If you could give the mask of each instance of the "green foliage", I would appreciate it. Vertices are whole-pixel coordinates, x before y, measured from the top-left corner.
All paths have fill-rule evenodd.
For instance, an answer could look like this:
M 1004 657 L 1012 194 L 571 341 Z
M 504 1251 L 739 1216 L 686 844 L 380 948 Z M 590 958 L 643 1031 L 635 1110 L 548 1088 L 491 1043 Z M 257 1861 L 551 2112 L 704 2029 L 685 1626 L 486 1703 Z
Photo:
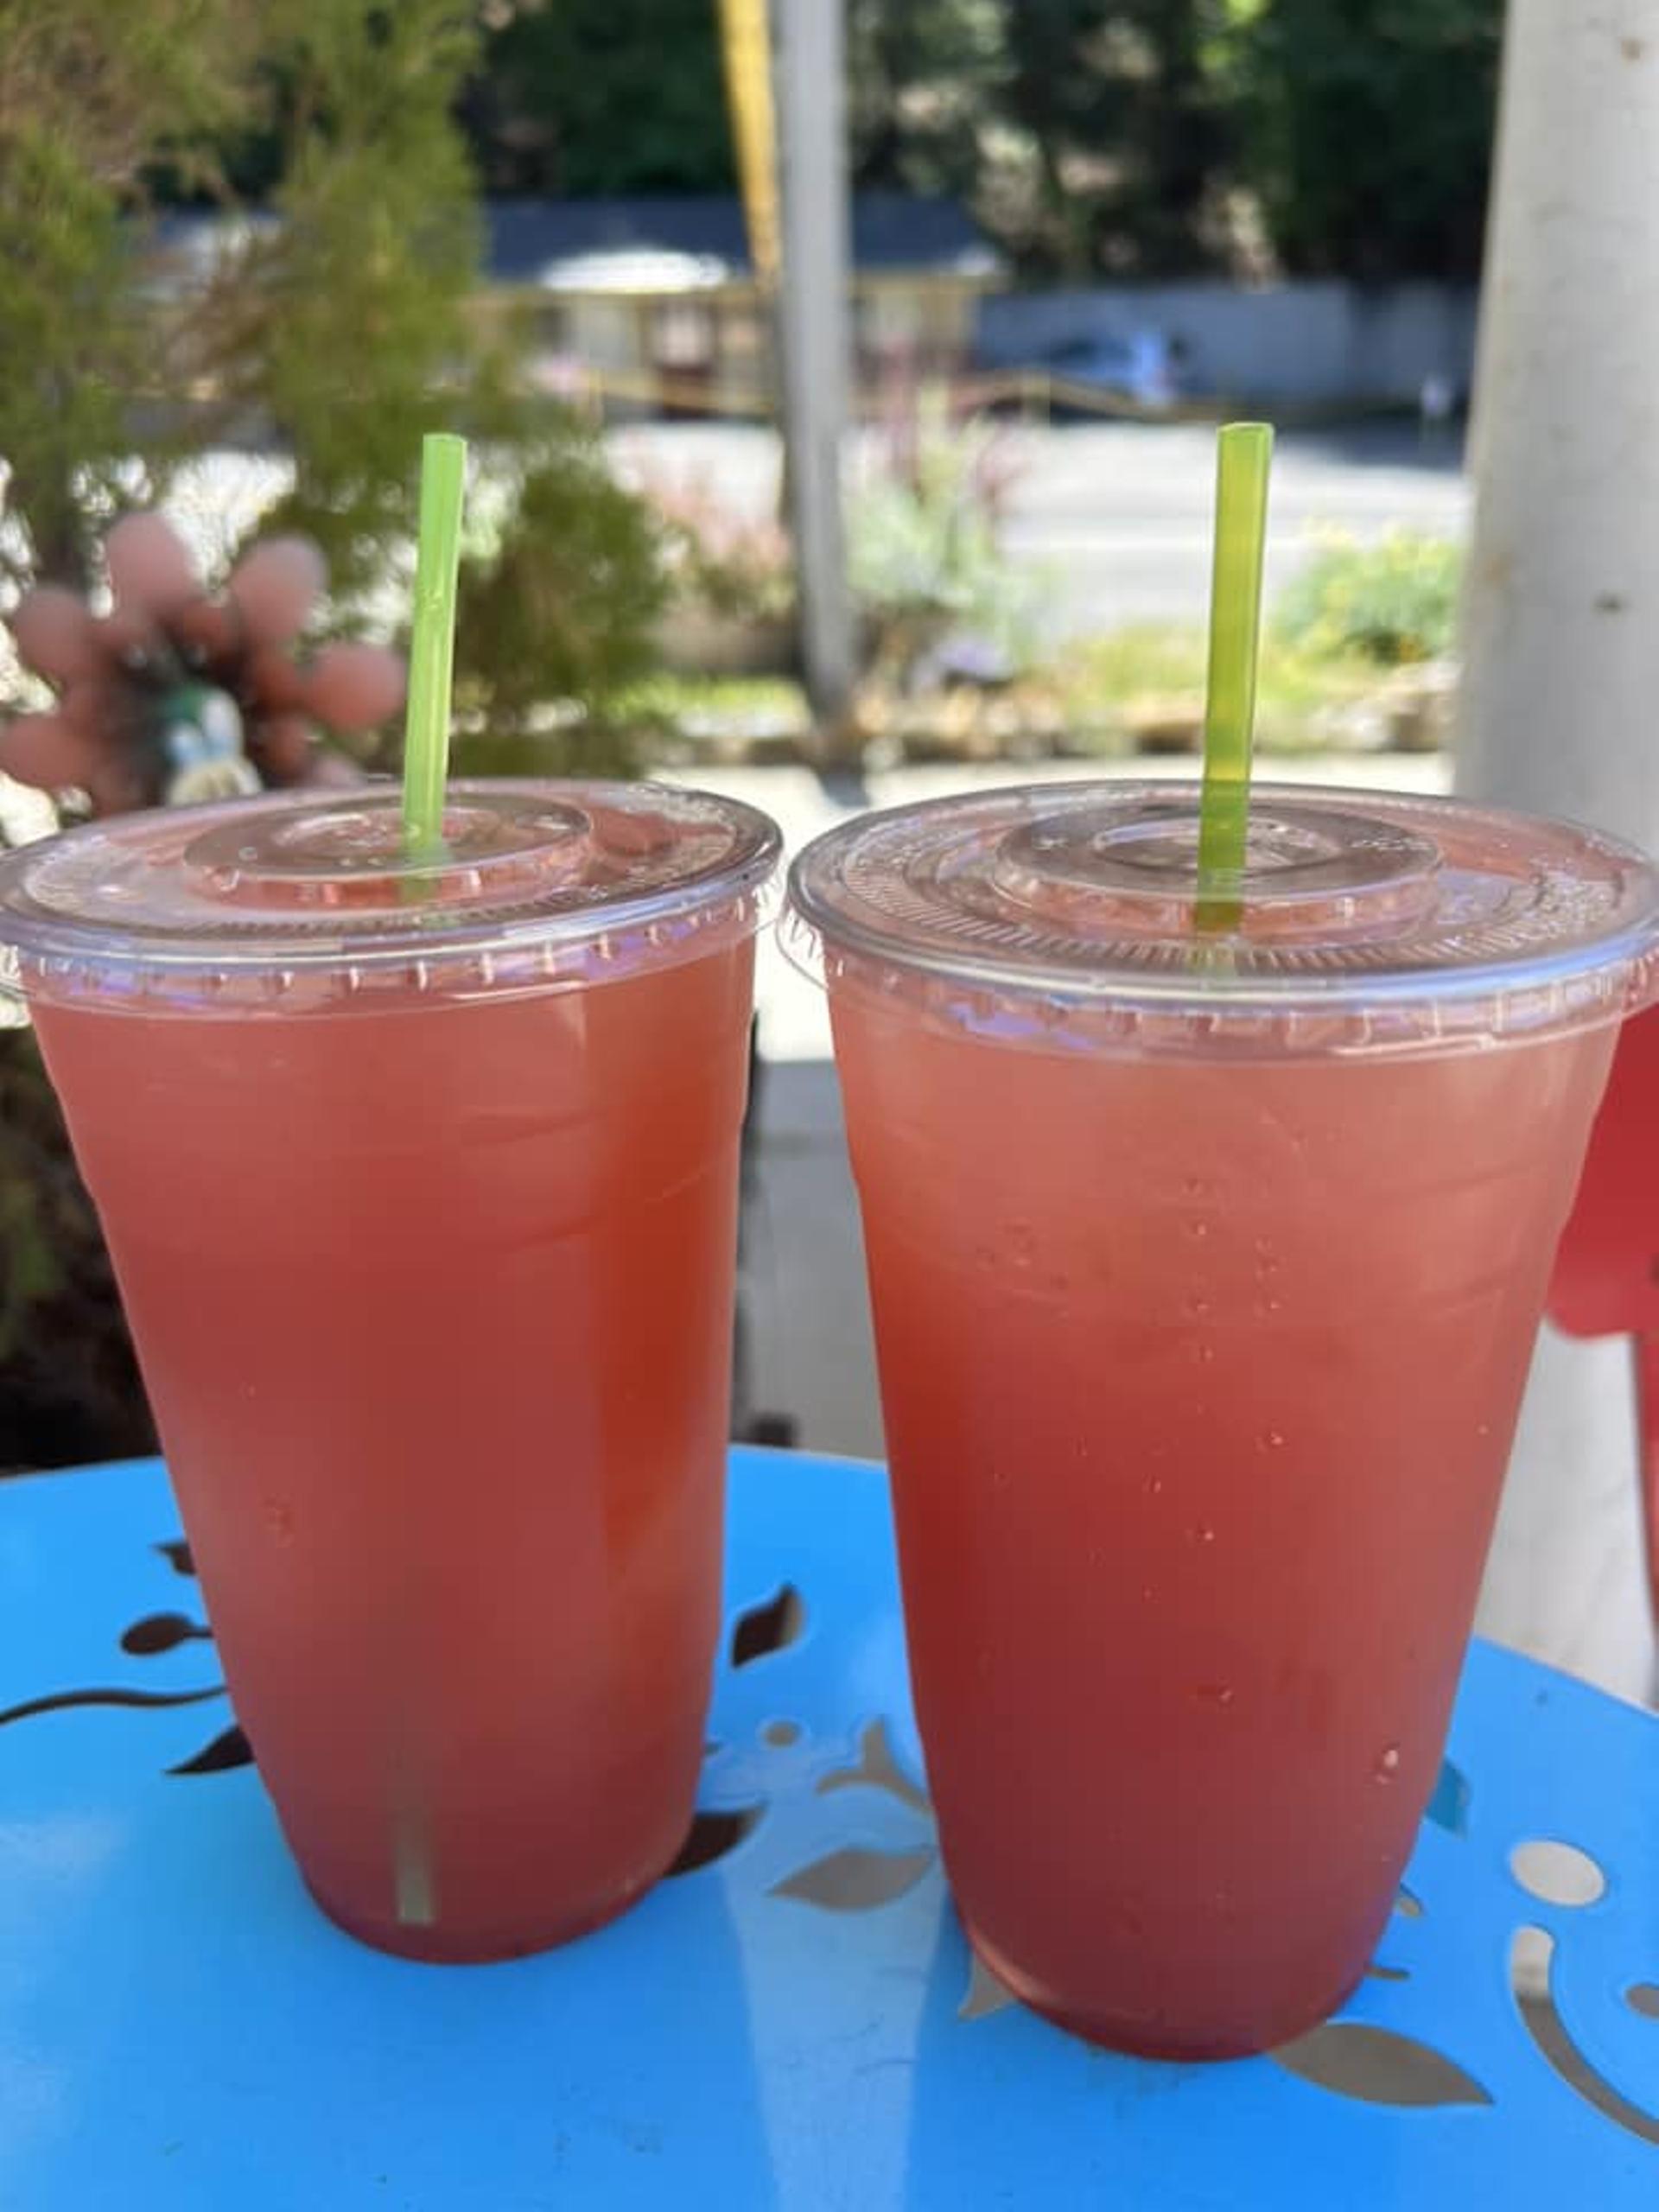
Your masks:
M 518 454 L 495 498 L 489 543 L 473 533 L 461 634 L 472 700 L 496 728 L 518 727 L 543 700 L 596 699 L 640 673 L 664 587 L 657 532 L 644 506 L 612 480 L 599 445 L 572 420 L 516 396 L 511 331 L 486 345 L 467 320 L 481 244 L 474 183 L 452 111 L 478 60 L 474 10 L 453 0 L 267 0 L 247 50 L 209 79 L 202 54 L 248 18 L 238 0 L 137 0 L 112 10 L 92 0 L 0 0 L 0 216 L 10 248 L 7 311 L 0 321 L 0 448 L 11 468 L 9 504 L 29 533 L 23 572 L 85 579 L 92 541 L 118 501 L 153 489 L 169 448 L 132 415 L 132 396 L 189 378 L 213 395 L 195 433 L 252 422 L 287 447 L 296 467 L 294 490 L 257 529 L 302 528 L 322 546 L 341 602 L 362 601 L 403 556 L 413 529 L 421 433 L 449 421 Z M 136 290 L 126 211 L 139 204 L 143 175 L 200 172 L 201 144 L 260 131 L 273 164 L 276 224 L 255 227 L 202 290 L 146 313 Z M 81 89 L 105 137 L 95 143 L 78 118 Z M 187 64 L 169 46 L 188 36 L 199 49 Z M 31 100 L 10 97 L 22 70 Z
M 1274 627 L 1286 642 L 1316 658 L 1355 654 L 1375 665 L 1388 667 L 1440 658 L 1452 646 L 1464 557 L 1461 548 L 1452 542 L 1399 531 L 1370 546 L 1334 537 L 1282 593 L 1274 612 Z
M 715 0 L 522 0 L 494 11 L 507 20 L 488 40 L 483 72 L 470 91 L 464 111 L 475 155 L 491 191 L 570 195 L 731 190 L 734 176 L 718 38 Z
M 855 149 L 861 180 L 962 190 L 1027 275 L 1170 274 L 1255 259 L 1251 202 L 1265 222 L 1267 251 L 1291 270 L 1381 279 L 1408 275 L 1471 278 L 1479 267 L 1503 0 L 946 0 L 906 9 L 868 0 L 853 10 Z
M 1259 263 L 1264 251 L 1294 270 L 1382 278 L 1406 275 L 1470 277 L 1478 267 L 1503 0 L 848 0 L 849 103 L 853 172 L 858 185 L 961 194 L 1027 276 L 1086 279 L 1103 274 L 1166 275 Z M 463 107 L 473 144 L 490 189 L 576 194 L 730 189 L 732 177 L 714 0 L 496 0 L 499 17 Z
M 1405 275 L 1472 278 L 1479 268 L 1503 13 L 1500 0 L 1255 0 L 1242 10 L 1238 90 L 1250 137 L 1247 175 L 1260 196 L 1278 254 L 1294 270 L 1376 279 Z
M 0 453 L 6 475 L 8 583 L 87 581 L 94 541 L 117 506 L 161 489 L 180 434 L 154 403 L 193 384 L 209 393 L 193 424 L 199 439 L 252 424 L 285 442 L 296 470 L 293 495 L 257 526 L 302 525 L 321 541 L 346 592 L 378 582 L 408 550 L 421 433 L 448 418 L 516 452 L 516 465 L 486 530 L 475 532 L 462 583 L 461 693 L 496 731 L 522 731 L 547 700 L 577 702 L 534 766 L 629 767 L 628 741 L 594 705 L 644 672 L 664 588 L 657 531 L 643 505 L 616 485 L 589 434 L 516 397 L 510 359 L 481 345 L 467 320 L 480 245 L 474 181 L 451 113 L 475 60 L 474 9 L 454 0 L 0 0 L 0 232 L 6 243 L 6 289 L 0 316 Z M 154 1441 L 102 1242 L 31 1037 L 12 1031 L 0 1045 L 0 1468 L 116 1456 Z M 257 230 L 204 289 L 161 301 L 141 291 L 140 232 L 152 190 L 233 204 L 226 184 L 263 162 L 279 225 Z
M 1006 66 L 999 87 L 999 110 L 1020 158 L 1005 165 L 1000 227 L 1027 269 L 1076 279 L 1095 273 L 1178 273 L 1216 258 L 1219 241 L 1211 236 L 1211 201 L 1229 169 L 1237 133 L 1219 67 L 1235 24 L 1225 0 L 1011 0 L 1003 15 Z
M 321 543 L 340 588 L 355 590 L 372 577 L 387 539 L 411 527 L 420 435 L 457 411 L 469 384 L 465 301 L 478 280 L 480 234 L 470 170 L 449 111 L 476 55 L 466 16 L 448 0 L 404 0 L 395 11 L 354 0 L 287 0 L 270 17 L 270 62 L 282 77 L 284 135 L 282 177 L 272 202 L 280 224 L 257 235 L 222 276 L 203 314 L 203 359 L 229 410 L 264 416 L 295 454 L 295 492 L 261 528 L 303 528 Z
M 290 445 L 299 481 L 283 519 L 313 530 L 347 586 L 371 569 L 377 544 L 407 521 L 418 434 L 431 420 L 434 379 L 454 370 L 463 351 L 462 302 L 477 273 L 477 228 L 469 172 L 449 111 L 476 54 L 470 10 L 449 0 L 267 0 L 250 38 L 250 10 L 229 0 L 0 0 L 0 220 L 9 245 L 6 313 L 0 323 L 0 450 L 11 473 L 8 499 L 29 540 L 12 576 L 86 581 L 92 541 L 117 504 L 155 496 L 177 450 L 178 419 L 152 403 L 192 384 L 219 394 L 200 434 L 254 411 Z M 280 228 L 256 236 L 206 289 L 160 305 L 139 294 L 139 236 L 151 186 L 223 190 L 219 150 L 263 121 L 281 144 Z
M 718 677 L 658 673 L 630 685 L 604 702 L 603 725 L 612 732 L 625 733 L 630 766 L 690 759 L 754 760 L 766 756 L 788 758 L 810 745 L 813 724 L 810 709 L 799 683 L 781 676 Z
M 1140 624 L 1068 645 L 1052 673 L 1072 728 L 1121 740 L 1161 711 L 1190 714 L 1196 733 L 1201 720 L 1207 675 L 1207 634 L 1200 625 Z M 1291 641 L 1281 631 L 1262 657 L 1258 684 L 1256 741 L 1262 752 L 1303 753 L 1328 740 L 1324 726 L 1332 715 L 1374 693 L 1378 680 L 1375 664 L 1347 651 L 1331 652 L 1309 641 Z
M 849 507 L 849 569 L 855 598 L 885 634 L 877 657 L 887 663 L 912 658 L 945 634 L 960 636 L 1010 670 L 1027 664 L 1034 647 L 1042 576 L 1012 565 L 1000 544 L 999 505 L 1006 479 L 1001 433 L 978 422 L 952 429 L 938 401 L 924 395 L 914 422 L 899 425 L 885 463 L 858 488 Z
M 850 154 L 855 184 L 962 194 L 1028 272 L 1084 275 L 1104 269 L 1183 269 L 1206 257 L 1209 200 L 1237 135 L 1217 54 L 1235 27 L 1226 0 L 849 0 L 847 13 Z M 731 189 L 733 170 L 714 0 L 501 0 L 505 21 L 491 36 L 462 111 L 488 188 L 572 195 Z
M 652 626 L 665 603 L 667 587 L 659 533 L 645 504 L 615 482 L 598 442 L 568 417 L 550 417 L 537 441 L 513 462 L 493 543 L 474 546 L 462 557 L 457 620 L 456 700 L 460 709 L 482 724 L 483 736 L 471 744 L 467 760 L 475 769 L 499 757 L 489 748 L 520 741 L 558 702 L 580 702 L 587 716 L 564 725 L 571 734 L 539 757 L 542 765 L 624 766 L 625 742 L 606 720 L 604 701 L 643 677 L 653 664 Z
M 213 135 L 233 111 L 240 84 L 228 33 L 228 0 L 146 0 L 143 8 L 106 6 L 104 0 L 0 0 L 0 234 L 5 238 L 5 296 L 0 319 L 0 452 L 10 471 L 7 506 L 23 526 L 27 544 L 9 546 L 2 568 L 13 583 L 37 575 L 79 583 L 84 577 L 95 525 L 118 495 L 165 464 L 168 443 L 162 435 L 126 435 L 125 397 L 156 380 L 155 342 L 134 315 L 126 215 L 142 203 L 148 165 L 164 156 L 180 175 L 211 173 Z
M 123 397 L 142 367 L 141 336 L 126 302 L 126 265 L 116 201 L 54 135 L 27 124 L 11 134 L 0 162 L 0 230 L 16 246 L 8 261 L 5 311 L 0 318 L 0 448 L 10 466 L 8 505 L 24 520 L 29 537 L 24 571 L 78 582 L 90 556 L 91 514 L 110 494 L 109 477 L 122 442 Z M 99 480 L 95 488 L 82 472 L 89 468 Z
M 1173 624 L 1137 624 L 1075 643 L 1063 656 L 1060 675 L 1068 704 L 1090 721 L 1109 718 L 1128 704 L 1147 699 L 1185 697 L 1201 702 L 1205 683 L 1208 638 L 1200 626 Z
M 79 156 L 89 176 L 117 195 L 131 195 L 154 165 L 166 162 L 175 176 L 207 184 L 214 176 L 217 136 L 232 124 L 245 93 L 245 41 L 236 0 L 0 0 L 0 140 L 29 126 L 49 130 Z
M 1003 10 L 997 0 L 912 0 L 912 4 L 893 7 L 890 0 L 851 0 L 847 11 L 849 124 L 855 181 L 877 188 L 899 185 L 917 192 L 970 194 L 978 187 L 983 157 L 982 131 L 997 87 L 1004 60 Z
M 739 622 L 779 622 L 789 619 L 796 601 L 792 554 L 786 531 L 774 515 L 748 515 L 723 502 L 710 482 L 696 480 L 684 483 L 647 485 L 646 494 L 658 520 L 674 599 L 723 620 Z
M 658 672 L 629 686 L 610 703 L 619 718 L 634 717 L 696 735 L 709 730 L 740 733 L 786 729 L 807 737 L 811 730 L 811 713 L 804 690 L 798 681 L 785 676 L 685 676 Z

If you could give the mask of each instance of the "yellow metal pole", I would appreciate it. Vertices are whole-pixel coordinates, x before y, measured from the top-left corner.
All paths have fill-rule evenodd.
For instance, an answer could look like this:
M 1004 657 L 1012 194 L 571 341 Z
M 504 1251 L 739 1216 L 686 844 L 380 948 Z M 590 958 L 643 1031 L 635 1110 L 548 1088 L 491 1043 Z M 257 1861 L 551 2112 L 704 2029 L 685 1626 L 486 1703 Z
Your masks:
M 780 261 L 777 144 L 767 0 L 718 0 L 724 73 L 752 262 L 760 289 L 769 296 L 775 291 Z

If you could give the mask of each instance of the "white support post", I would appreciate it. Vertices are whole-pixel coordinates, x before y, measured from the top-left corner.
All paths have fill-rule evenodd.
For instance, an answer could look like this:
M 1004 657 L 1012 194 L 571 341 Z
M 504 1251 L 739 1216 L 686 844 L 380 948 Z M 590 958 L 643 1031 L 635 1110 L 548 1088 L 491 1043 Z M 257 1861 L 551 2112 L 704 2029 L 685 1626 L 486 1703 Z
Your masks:
M 1580 818 L 1659 849 L 1659 0 L 1608 0 L 1592 7 L 1552 0 L 1510 0 L 1476 392 L 1473 454 L 1478 514 L 1465 597 L 1457 783 L 1460 792 Z M 1630 1359 L 1625 1344 L 1576 1345 L 1547 1331 L 1538 1351 L 1482 1605 L 1481 1629 L 1633 1697 L 1652 1693 L 1655 1643 L 1643 1583 Z
M 841 471 L 849 405 L 849 202 L 846 158 L 843 0 L 772 0 L 782 242 L 779 322 L 782 359 L 785 463 L 796 559 L 804 677 L 824 757 L 833 759 L 846 729 L 855 674 L 854 627 L 847 575 Z

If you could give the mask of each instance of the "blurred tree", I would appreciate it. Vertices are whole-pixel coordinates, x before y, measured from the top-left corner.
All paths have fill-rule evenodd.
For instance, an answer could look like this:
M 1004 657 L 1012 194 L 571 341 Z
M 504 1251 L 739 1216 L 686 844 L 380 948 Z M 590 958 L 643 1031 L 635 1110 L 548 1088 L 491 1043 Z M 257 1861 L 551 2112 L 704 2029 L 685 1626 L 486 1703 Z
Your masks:
M 1105 272 L 1170 274 L 1226 259 L 1227 243 L 1217 211 L 1238 134 L 1227 63 L 1238 26 L 1225 0 L 853 0 L 850 29 L 855 174 L 860 182 L 961 193 L 1024 273 L 1084 281 Z
M 852 172 L 858 185 L 961 194 L 1025 275 L 1067 278 L 1261 265 L 1243 194 L 1266 213 L 1266 250 L 1288 268 L 1321 273 L 1469 276 L 1478 263 L 1503 0 L 848 0 Z M 712 0 L 482 0 L 489 32 L 461 110 L 488 189 L 575 194 L 732 188 Z
M 1236 30 L 1234 10 L 1225 0 L 1139 0 L 1135 10 L 1156 64 L 1139 77 L 1133 100 L 1131 137 L 1135 149 L 1128 214 L 1142 261 L 1150 267 L 1179 273 L 1230 254 L 1232 248 L 1217 200 L 1236 165 L 1241 135 L 1230 94 L 1231 57 Z
M 592 535 L 632 549 L 612 606 L 594 589 L 577 594 L 541 654 L 524 650 L 514 681 L 557 697 L 587 670 L 636 664 L 655 605 L 646 566 L 656 544 L 637 505 L 609 479 L 601 451 L 569 416 L 523 395 L 515 327 L 471 317 L 482 243 L 475 181 L 454 111 L 479 67 L 481 32 L 470 0 L 0 0 L 0 222 L 9 245 L 6 309 L 0 320 L 0 448 L 16 533 L 0 541 L 8 580 L 86 582 L 96 539 L 114 508 L 156 498 L 183 437 L 182 396 L 192 445 L 251 433 L 288 451 L 296 467 L 293 491 L 257 528 L 305 530 L 323 550 L 340 602 L 385 578 L 388 554 L 411 534 L 421 432 L 453 420 L 484 445 L 512 448 L 524 511 L 498 534 L 496 560 L 473 563 L 469 601 L 480 620 L 493 591 L 515 606 L 538 553 L 560 574 L 566 548 Z M 266 219 L 221 225 L 202 268 L 151 264 L 149 215 L 158 195 L 235 213 L 234 175 L 270 176 Z M 575 644 L 578 605 L 596 627 L 591 652 Z
M 145 461 L 159 458 L 163 442 L 126 435 L 126 396 L 155 377 L 158 365 L 130 283 L 130 236 L 123 216 L 143 200 L 146 175 L 158 161 L 199 186 L 213 182 L 214 136 L 232 126 L 245 92 L 225 0 L 150 0 L 111 9 L 105 0 L 0 0 L 0 234 L 6 241 L 4 314 L 0 315 L 0 455 L 7 470 L 6 507 L 21 533 L 0 543 L 0 571 L 81 582 L 95 531 L 121 496 L 149 489 Z
M 372 576 L 388 539 L 411 529 L 420 434 L 459 409 L 472 383 L 466 304 L 478 281 L 481 237 L 472 171 L 451 111 L 478 59 L 473 11 L 454 0 L 400 0 L 394 9 L 364 0 L 264 0 L 260 77 L 265 117 L 277 149 L 278 175 L 268 205 L 279 221 L 251 231 L 222 262 L 191 319 L 197 367 L 224 418 L 264 419 L 292 449 L 297 467 L 294 493 L 261 527 L 301 527 L 321 543 L 338 587 L 348 592 Z
M 0 579 L 12 588 L 46 578 L 85 587 L 111 512 L 156 499 L 181 450 L 235 431 L 285 447 L 296 473 L 291 496 L 255 527 L 303 526 L 320 542 L 345 589 L 379 580 L 411 526 L 421 431 L 452 419 L 475 433 L 483 464 L 509 450 L 513 461 L 493 539 L 468 553 L 462 679 L 483 715 L 524 720 L 556 698 L 590 710 L 564 716 L 613 772 L 632 766 L 626 742 L 583 698 L 639 673 L 661 594 L 660 547 L 645 509 L 612 479 L 597 439 L 519 391 L 511 329 L 486 341 L 467 315 L 480 244 L 474 178 L 453 111 L 478 60 L 476 9 L 459 0 L 0 0 L 0 234 L 6 245 L 6 289 L 0 317 L 0 461 L 6 485 Z M 0 1032 L 0 1469 L 144 1450 L 153 1437 L 97 1224 L 29 1034 Z M 232 221 L 209 233 L 204 268 L 156 258 L 152 211 L 162 198 L 238 215 L 237 181 L 268 183 L 270 220 Z
M 1232 151 L 1233 131 L 1217 80 L 1217 54 L 1234 24 L 1227 0 L 1007 0 L 1003 16 L 1008 69 L 1001 92 L 1003 114 L 1025 143 L 1027 183 L 1023 202 L 1012 192 L 1004 225 L 1017 224 L 1017 248 L 1026 266 L 1074 279 L 1103 271 L 1173 274 L 1213 257 L 1203 234 L 1206 203 Z
M 66 451 L 103 420 L 137 340 L 111 271 L 123 252 L 119 213 L 144 199 L 270 199 L 306 217 L 310 250 L 286 242 L 283 326 L 293 336 L 257 397 L 319 448 L 319 469 L 335 487 L 361 426 L 315 391 L 319 346 L 334 338 L 340 270 L 372 277 L 370 328 L 419 382 L 420 363 L 454 344 L 438 307 L 421 328 L 404 280 L 418 271 L 432 303 L 449 299 L 467 257 L 464 142 L 489 191 L 573 195 L 731 189 L 733 176 L 713 0 L 0 0 L 0 211 L 31 255 L 0 346 L 54 365 L 29 380 L 38 417 Z M 848 0 L 853 173 L 859 185 L 962 194 L 1025 274 L 1075 278 L 1238 265 L 1229 213 L 1243 188 L 1265 213 L 1268 247 L 1284 266 L 1313 273 L 1470 275 L 1478 264 L 1503 0 Z M 74 527 L 35 496 L 49 563 L 73 563 Z M 403 410 L 391 406 L 367 430 L 381 453 L 399 436 Z
M 573 196 L 732 190 L 734 178 L 721 69 L 715 0 L 486 0 L 483 67 L 466 95 L 461 113 L 487 191 Z
M 432 413 L 432 388 L 463 353 L 463 303 L 476 276 L 477 231 L 471 176 L 449 111 L 476 58 L 471 10 L 453 0 L 0 0 L 0 222 L 8 243 L 7 309 L 0 326 L 0 450 L 9 471 L 8 504 L 23 534 L 3 552 L 13 582 L 47 577 L 84 582 L 92 540 L 114 506 L 154 498 L 177 450 L 180 395 L 196 392 L 195 439 L 252 414 L 292 448 L 298 481 L 285 518 L 312 530 L 349 586 L 390 532 L 408 524 L 414 454 Z M 259 134 L 279 151 L 274 226 L 226 232 L 206 282 L 172 275 L 147 283 L 148 217 L 156 194 L 232 205 L 226 154 Z
M 522 449 L 492 543 L 465 554 L 460 575 L 455 671 L 456 704 L 474 718 L 482 734 L 462 742 L 457 759 L 469 772 L 626 772 L 632 766 L 632 732 L 613 725 L 610 699 L 650 672 L 657 659 L 653 626 L 666 601 L 668 585 L 660 525 L 644 503 L 615 482 L 598 438 L 567 417 Z M 550 729 L 545 711 L 554 702 L 581 701 L 587 711 Z
M 1381 279 L 1407 276 L 1473 278 L 1479 270 L 1503 18 L 1503 0 L 1231 0 L 1243 44 L 1239 92 L 1248 133 L 1247 175 L 1261 199 L 1276 251 L 1294 271 Z
M 855 184 L 969 195 L 977 188 L 985 159 L 983 140 L 1004 63 L 1003 0 L 916 0 L 899 7 L 890 0 L 849 0 L 848 18 L 849 105 L 851 164 Z

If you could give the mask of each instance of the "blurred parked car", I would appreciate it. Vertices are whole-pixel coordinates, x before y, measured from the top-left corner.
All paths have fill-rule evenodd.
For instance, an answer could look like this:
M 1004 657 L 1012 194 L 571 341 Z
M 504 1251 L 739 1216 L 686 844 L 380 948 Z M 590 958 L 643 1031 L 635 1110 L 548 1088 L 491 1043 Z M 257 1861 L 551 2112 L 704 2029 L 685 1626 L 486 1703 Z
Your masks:
M 1179 397 L 1176 343 L 1160 332 L 1147 330 L 1123 338 L 1099 333 L 1067 340 L 1045 352 L 1037 364 L 1060 385 L 1081 385 L 1106 397 L 1117 397 L 1147 408 L 1167 408 Z M 1057 410 L 1064 411 L 1065 394 L 1057 394 Z

